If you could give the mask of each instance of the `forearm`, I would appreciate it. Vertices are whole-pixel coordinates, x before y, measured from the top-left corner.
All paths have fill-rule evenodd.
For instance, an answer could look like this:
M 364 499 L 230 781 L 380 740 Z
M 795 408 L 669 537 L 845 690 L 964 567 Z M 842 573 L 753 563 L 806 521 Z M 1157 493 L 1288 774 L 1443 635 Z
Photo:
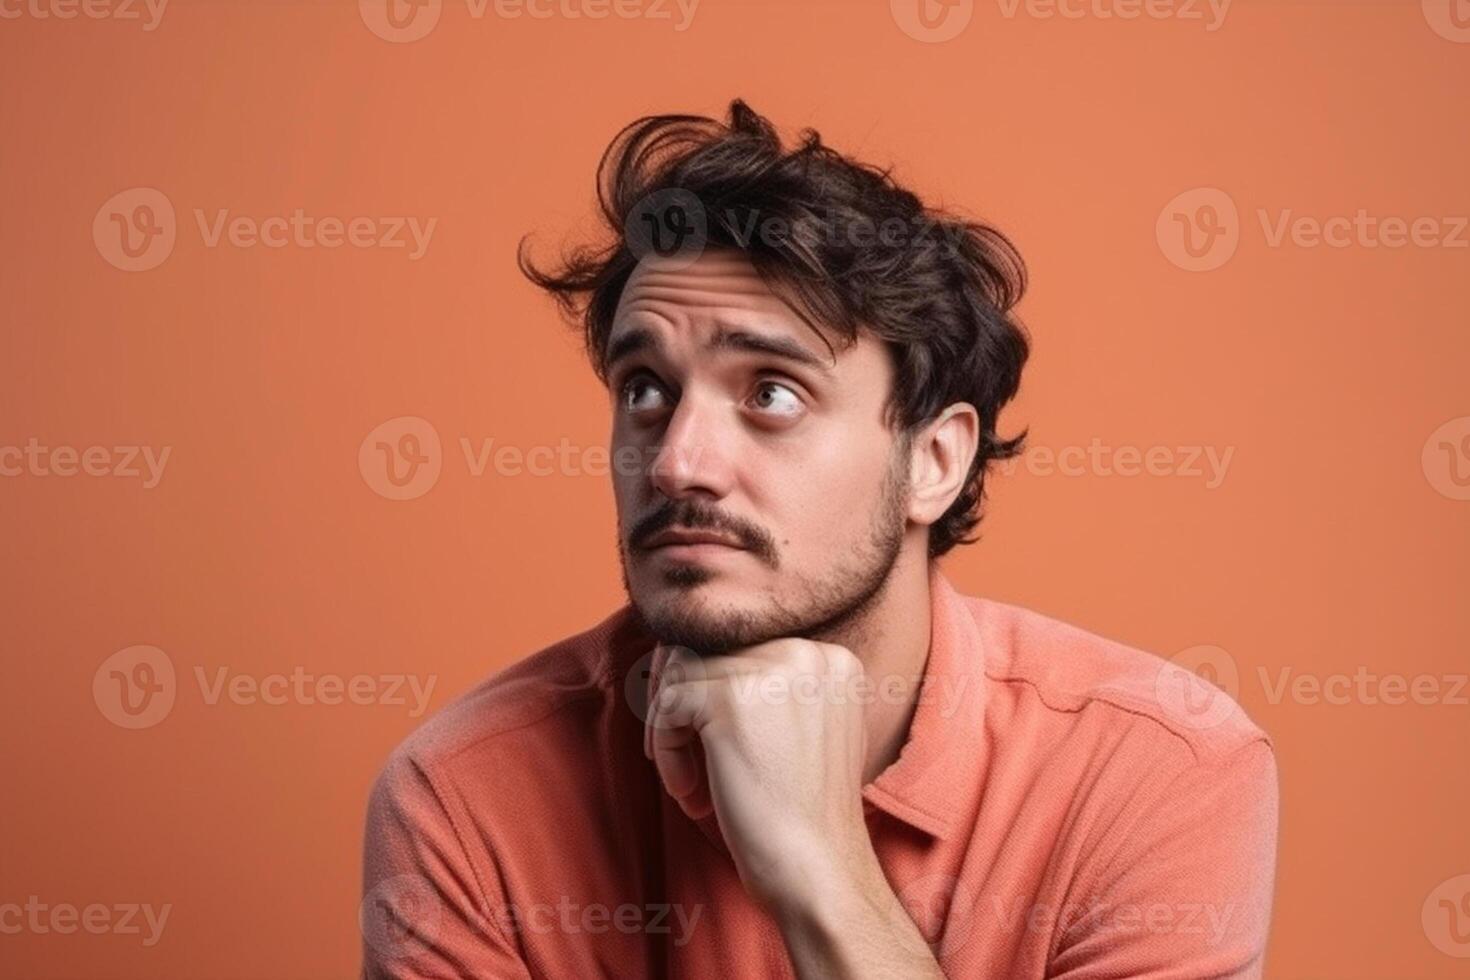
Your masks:
M 943 980 L 944 975 L 928 944 L 889 885 L 874 855 L 857 873 L 809 879 L 810 884 L 798 894 L 783 897 L 774 910 L 796 975 L 803 980 L 872 980 L 891 978 Z

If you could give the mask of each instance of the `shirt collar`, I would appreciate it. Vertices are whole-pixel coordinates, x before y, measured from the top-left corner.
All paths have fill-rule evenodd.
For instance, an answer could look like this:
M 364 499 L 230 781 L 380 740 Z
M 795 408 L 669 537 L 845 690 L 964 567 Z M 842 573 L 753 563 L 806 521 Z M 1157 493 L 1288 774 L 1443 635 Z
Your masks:
M 930 643 L 918 700 L 900 756 L 863 789 L 863 798 L 879 809 L 939 839 L 949 838 L 972 801 L 970 797 L 982 759 L 985 694 L 984 653 L 978 628 L 966 604 L 947 577 L 934 566 L 930 576 Z

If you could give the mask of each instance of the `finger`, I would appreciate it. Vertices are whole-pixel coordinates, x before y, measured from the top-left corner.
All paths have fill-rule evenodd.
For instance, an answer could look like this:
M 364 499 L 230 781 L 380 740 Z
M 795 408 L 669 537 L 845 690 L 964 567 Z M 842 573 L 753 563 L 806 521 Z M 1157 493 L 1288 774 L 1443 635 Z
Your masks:
M 697 731 L 707 695 L 707 685 L 702 682 L 706 674 L 702 658 L 685 648 L 659 645 L 650 672 L 650 687 L 655 689 L 651 695 L 644 732 L 646 753 L 653 759 L 665 788 L 691 819 L 697 820 L 715 812 L 701 740 Z
M 659 642 L 655 647 L 650 661 L 648 678 L 645 693 L 645 703 L 643 733 L 643 749 L 646 759 L 653 760 L 652 735 L 654 728 L 652 722 L 655 709 L 655 702 L 670 650 Z
M 653 759 L 666 788 L 672 796 L 682 799 L 697 789 L 701 775 L 695 751 L 698 736 L 695 725 L 699 711 L 685 685 L 663 685 L 650 712 L 652 751 Z
M 655 762 L 666 790 L 683 806 L 692 801 L 699 795 L 702 776 L 695 753 L 697 741 L 675 747 L 659 749 L 655 754 Z
M 655 763 L 666 789 L 690 819 L 699 820 L 714 812 L 709 772 L 706 764 L 703 742 L 696 728 L 700 716 L 697 706 L 702 700 L 700 693 L 690 696 L 686 689 L 684 698 L 675 703 L 671 700 L 678 696 L 675 688 L 664 688 L 671 693 L 660 699 L 658 709 L 661 713 L 653 732 Z
M 712 797 L 711 780 L 702 737 L 691 743 L 691 749 L 694 760 L 694 767 L 698 775 L 697 784 L 693 790 L 679 801 L 684 812 L 693 820 L 699 820 L 714 812 L 714 807 Z

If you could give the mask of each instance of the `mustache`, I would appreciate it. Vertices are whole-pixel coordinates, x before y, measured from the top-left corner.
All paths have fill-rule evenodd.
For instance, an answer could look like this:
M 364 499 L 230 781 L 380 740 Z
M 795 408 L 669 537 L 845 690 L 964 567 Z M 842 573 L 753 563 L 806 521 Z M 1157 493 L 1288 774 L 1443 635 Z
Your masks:
M 743 547 L 774 568 L 777 561 L 775 544 L 771 535 L 763 529 L 747 521 L 724 513 L 706 502 L 691 498 L 683 500 L 669 500 L 657 510 L 636 522 L 627 539 L 631 548 L 643 550 L 649 538 L 674 525 L 685 528 L 710 530 L 727 534 L 737 539 Z

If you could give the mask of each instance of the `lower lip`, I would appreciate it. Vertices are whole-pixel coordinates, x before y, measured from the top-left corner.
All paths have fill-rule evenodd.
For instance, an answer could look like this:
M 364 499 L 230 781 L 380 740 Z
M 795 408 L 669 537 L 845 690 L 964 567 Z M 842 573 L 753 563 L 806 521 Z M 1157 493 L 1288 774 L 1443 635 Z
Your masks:
M 677 560 L 689 561 L 713 558 L 722 555 L 741 553 L 744 549 L 734 546 L 710 542 L 666 544 L 652 549 L 654 554 Z

